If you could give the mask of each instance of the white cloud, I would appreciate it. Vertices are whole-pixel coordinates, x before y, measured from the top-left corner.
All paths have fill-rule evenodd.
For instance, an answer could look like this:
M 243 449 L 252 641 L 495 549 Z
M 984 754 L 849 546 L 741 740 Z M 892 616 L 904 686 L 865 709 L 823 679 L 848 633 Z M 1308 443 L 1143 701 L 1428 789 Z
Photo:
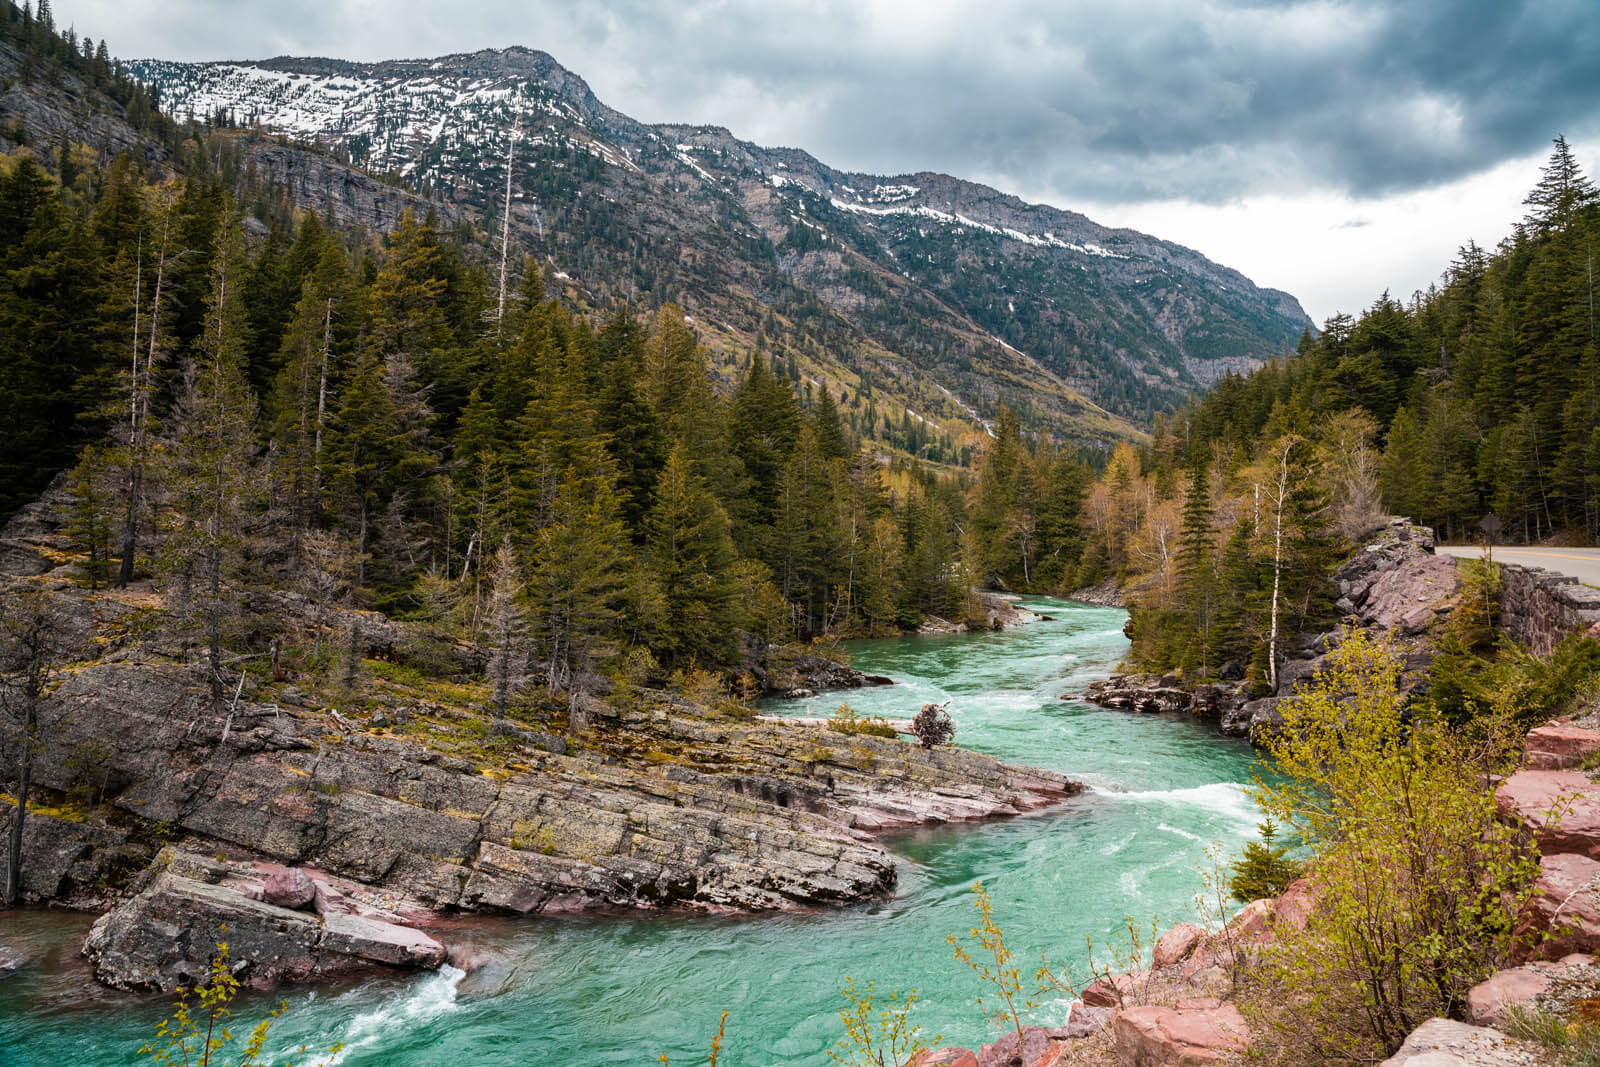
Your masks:
M 1360 199 L 1330 192 L 1254 196 L 1219 205 L 1172 201 L 1125 205 L 1104 203 L 1085 212 L 1108 225 L 1127 226 L 1193 247 L 1219 262 L 1235 267 L 1259 284 L 1293 292 L 1318 324 L 1336 312 L 1358 313 L 1386 290 L 1403 302 L 1438 279 L 1459 248 L 1470 239 L 1489 250 L 1510 233 L 1526 211 L 1520 202 L 1538 179 L 1545 152 L 1505 162 L 1481 174 L 1430 189 L 1375 199 Z
M 1265 284 L 1299 295 L 1315 318 L 1364 305 L 1387 285 L 1399 296 L 1429 282 L 1468 236 L 1490 245 L 1507 231 L 1551 136 L 1564 132 L 1585 159 L 1600 143 L 1600 24 L 1589 1 L 1467 0 L 1459 4 L 1395 4 L 1380 0 L 985 0 L 588 0 L 475 0 L 464 5 L 415 0 L 54 0 L 57 17 L 109 42 L 116 54 L 179 59 L 260 58 L 283 53 L 365 60 L 408 58 L 520 44 L 545 50 L 588 81 L 601 100 L 641 120 L 718 124 L 751 141 L 806 149 L 833 166 L 883 175 L 939 170 L 1185 243 Z

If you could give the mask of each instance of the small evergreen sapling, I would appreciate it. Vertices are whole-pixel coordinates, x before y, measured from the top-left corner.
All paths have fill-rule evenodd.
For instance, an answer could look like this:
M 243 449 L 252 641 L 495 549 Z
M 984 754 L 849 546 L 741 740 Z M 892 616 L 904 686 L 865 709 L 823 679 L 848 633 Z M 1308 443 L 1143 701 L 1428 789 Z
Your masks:
M 1229 865 L 1233 875 L 1228 879 L 1228 887 L 1234 899 L 1243 903 L 1281 895 L 1302 872 L 1302 865 L 1287 857 L 1288 847 L 1274 844 L 1278 831 L 1276 824 L 1269 818 L 1258 825 L 1259 841 L 1248 842 L 1240 859 Z

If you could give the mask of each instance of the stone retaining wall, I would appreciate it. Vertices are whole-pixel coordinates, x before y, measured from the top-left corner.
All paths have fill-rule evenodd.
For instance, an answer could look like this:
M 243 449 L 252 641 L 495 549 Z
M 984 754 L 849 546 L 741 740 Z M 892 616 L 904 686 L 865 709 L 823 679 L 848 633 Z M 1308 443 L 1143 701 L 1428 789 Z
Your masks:
M 1581 585 L 1578 579 L 1538 568 L 1501 564 L 1500 626 L 1512 637 L 1538 655 L 1545 655 L 1567 634 L 1584 630 L 1600 620 L 1600 590 Z

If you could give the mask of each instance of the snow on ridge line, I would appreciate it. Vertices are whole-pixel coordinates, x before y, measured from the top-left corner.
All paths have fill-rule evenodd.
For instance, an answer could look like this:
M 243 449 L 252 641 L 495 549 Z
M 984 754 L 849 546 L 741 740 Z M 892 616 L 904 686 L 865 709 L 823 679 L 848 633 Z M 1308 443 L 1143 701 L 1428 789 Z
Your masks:
M 206 115 L 223 110 L 260 122 L 262 127 L 303 136 L 373 137 L 372 161 L 402 165 L 409 174 L 416 163 L 401 145 L 414 140 L 437 142 L 453 130 L 452 120 L 460 111 L 474 111 L 491 126 L 502 128 L 531 114 L 544 113 L 586 127 L 581 115 L 569 102 L 551 96 L 548 87 L 531 81 L 545 92 L 528 97 L 515 80 L 479 77 L 419 76 L 396 78 L 358 78 L 346 74 L 320 75 L 274 70 L 238 62 L 183 65 L 151 60 L 148 78 L 163 88 L 165 109 L 174 114 Z M 627 154 L 597 139 L 572 142 L 609 165 L 639 171 Z M 463 127 L 461 137 L 478 144 L 484 140 Z
M 895 205 L 879 207 L 851 203 L 830 197 L 830 202 L 836 209 L 877 216 L 904 215 L 924 217 L 950 225 L 967 227 L 1038 247 L 1054 247 L 1107 258 L 1126 259 L 1131 257 L 1112 251 L 1094 243 L 1081 244 L 1060 239 L 1048 232 L 1042 236 L 1028 234 L 1008 227 L 1000 227 L 979 222 L 961 214 L 944 212 L 921 205 Z

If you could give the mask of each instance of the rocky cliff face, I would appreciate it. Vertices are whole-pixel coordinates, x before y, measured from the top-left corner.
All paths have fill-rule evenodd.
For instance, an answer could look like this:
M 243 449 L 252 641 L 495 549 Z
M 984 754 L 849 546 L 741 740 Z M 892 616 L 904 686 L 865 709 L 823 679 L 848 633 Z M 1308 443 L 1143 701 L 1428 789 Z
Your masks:
M 896 419 L 918 421 L 936 433 L 983 426 L 1002 402 L 1036 413 L 1042 426 L 1071 436 L 1102 439 L 1129 432 L 1117 415 L 1142 415 L 1147 404 L 1169 405 L 1226 370 L 1246 368 L 1291 347 L 1309 321 L 1292 296 L 1264 288 L 1186 248 L 940 174 L 881 176 L 839 171 L 798 150 L 757 147 L 719 127 L 641 124 L 599 102 L 581 79 L 543 52 L 516 49 L 366 65 L 287 57 L 256 63 L 134 63 L 178 116 L 229 113 L 239 123 L 321 142 L 372 169 L 398 172 L 436 191 L 438 202 L 475 213 L 498 231 L 510 141 L 519 137 L 513 167 L 515 250 L 533 252 L 590 295 L 631 290 L 646 303 L 672 298 L 684 304 L 712 346 L 744 345 L 759 331 L 781 350 L 809 351 L 804 335 L 825 338 L 829 355 L 808 355 L 806 371 L 836 390 L 881 390 Z M 316 182 L 291 186 L 300 202 L 318 211 L 327 194 Z
M 1434 555 L 1433 531 L 1401 519 L 1389 524 L 1335 571 L 1330 580 L 1337 585 L 1343 624 L 1384 633 L 1404 659 L 1400 685 L 1408 692 L 1424 679 L 1436 652 L 1434 637 L 1440 621 L 1456 604 L 1457 580 L 1454 559 Z M 1237 664 L 1223 665 L 1220 682 L 1192 685 L 1176 675 L 1133 674 L 1116 676 L 1091 685 L 1085 699 L 1105 707 L 1136 712 L 1188 712 L 1215 722 L 1223 735 L 1256 737 L 1280 724 L 1277 704 L 1318 673 L 1327 654 L 1340 641 L 1340 630 L 1303 635 L 1283 651 L 1275 691 L 1267 692 L 1263 683 L 1247 684 Z

